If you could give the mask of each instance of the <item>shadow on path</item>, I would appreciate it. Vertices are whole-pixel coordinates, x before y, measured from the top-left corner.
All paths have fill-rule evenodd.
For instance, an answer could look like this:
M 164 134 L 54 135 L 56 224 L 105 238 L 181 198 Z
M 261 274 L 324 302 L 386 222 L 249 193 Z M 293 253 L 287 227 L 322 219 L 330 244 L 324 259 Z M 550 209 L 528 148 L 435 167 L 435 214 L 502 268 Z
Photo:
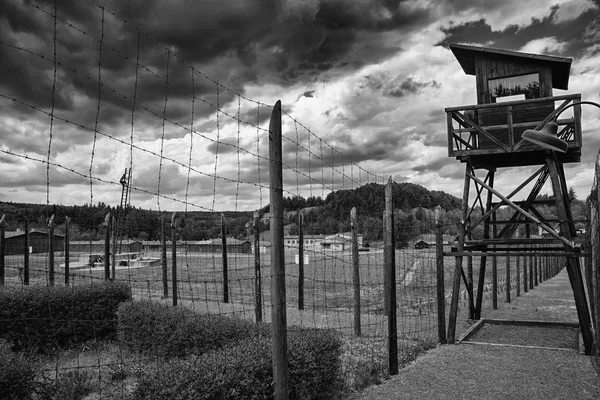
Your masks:
M 600 399 L 600 380 L 592 364 L 592 358 L 579 353 L 576 349 L 562 350 L 522 347 L 462 344 L 441 346 L 426 353 L 383 384 L 369 388 L 353 399 L 389 399 Z M 509 304 L 500 304 L 498 310 L 484 310 L 483 317 L 497 319 L 577 322 L 577 314 L 567 273 L 564 269 L 555 277 L 516 298 Z

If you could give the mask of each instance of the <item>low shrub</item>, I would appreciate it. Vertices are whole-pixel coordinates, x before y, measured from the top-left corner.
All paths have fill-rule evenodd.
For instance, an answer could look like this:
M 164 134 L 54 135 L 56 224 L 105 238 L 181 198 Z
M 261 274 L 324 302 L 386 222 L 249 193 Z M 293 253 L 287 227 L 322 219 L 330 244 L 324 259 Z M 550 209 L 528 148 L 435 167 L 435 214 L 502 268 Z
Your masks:
M 200 315 L 189 309 L 181 307 L 172 307 L 164 304 L 147 301 L 137 301 L 121 304 L 118 313 L 118 321 L 119 339 L 132 350 L 154 356 L 167 357 L 179 357 L 194 354 L 199 355 L 211 350 L 217 349 L 244 338 L 269 334 L 269 327 L 265 324 L 256 324 L 250 321 L 217 315 Z
M 41 352 L 50 352 L 57 348 L 68 348 L 71 344 L 94 339 L 110 339 L 115 337 L 117 325 L 116 312 L 120 303 L 131 300 L 131 290 L 125 283 L 105 282 L 89 286 L 69 287 L 46 287 L 32 286 L 21 289 L 5 288 L 0 291 L 0 337 L 10 341 L 14 350 L 29 349 Z
M 33 395 L 36 387 L 37 363 L 29 357 L 22 354 L 18 354 L 11 351 L 10 346 L 7 342 L 0 340 L 0 399 L 10 400 L 15 399 L 30 399 Z
M 67 399 L 72 400 L 80 400 L 85 398 L 89 394 L 93 392 L 96 386 L 91 373 L 86 371 L 78 370 L 74 370 L 61 373 L 53 383 L 48 385 L 45 391 L 46 397 L 57 400 Z
M 271 342 L 269 337 L 255 337 L 243 340 L 232 346 L 225 347 L 199 356 L 193 356 L 183 359 L 172 359 L 165 363 L 158 363 L 144 371 L 141 375 L 133 395 L 133 399 L 171 399 L 175 400 L 200 399 L 269 399 L 273 397 L 272 376 Z M 289 398 L 294 399 L 326 399 L 337 381 L 340 365 L 341 340 L 333 330 L 302 329 L 295 331 L 291 331 L 288 337 L 289 379 Z

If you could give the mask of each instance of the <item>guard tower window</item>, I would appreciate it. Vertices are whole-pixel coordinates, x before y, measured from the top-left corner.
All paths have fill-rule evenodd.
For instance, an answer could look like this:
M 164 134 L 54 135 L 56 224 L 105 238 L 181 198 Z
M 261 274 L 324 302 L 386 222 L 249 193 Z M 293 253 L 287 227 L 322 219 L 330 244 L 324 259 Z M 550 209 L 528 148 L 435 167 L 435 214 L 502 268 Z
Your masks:
M 529 99 L 540 98 L 540 92 L 539 73 L 534 73 L 532 74 L 521 75 L 492 79 L 488 79 L 488 85 L 491 101 L 493 103 L 509 100 Z

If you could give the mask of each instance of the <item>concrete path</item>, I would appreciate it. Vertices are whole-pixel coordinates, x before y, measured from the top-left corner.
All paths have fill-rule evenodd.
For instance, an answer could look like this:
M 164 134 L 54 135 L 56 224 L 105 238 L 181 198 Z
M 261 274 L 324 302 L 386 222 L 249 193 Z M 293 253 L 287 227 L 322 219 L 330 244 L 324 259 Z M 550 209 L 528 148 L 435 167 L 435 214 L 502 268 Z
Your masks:
M 426 353 L 383 384 L 369 388 L 352 399 L 356 400 L 377 399 L 589 399 L 600 399 L 600 381 L 592 362 L 592 357 L 586 356 L 575 350 L 561 350 L 527 347 L 511 347 L 467 344 L 441 346 Z M 516 298 L 510 304 L 501 303 L 498 310 L 485 310 L 481 313 L 484 318 L 523 320 L 535 320 L 569 322 L 577 322 L 577 315 L 567 273 L 565 269 L 560 274 Z

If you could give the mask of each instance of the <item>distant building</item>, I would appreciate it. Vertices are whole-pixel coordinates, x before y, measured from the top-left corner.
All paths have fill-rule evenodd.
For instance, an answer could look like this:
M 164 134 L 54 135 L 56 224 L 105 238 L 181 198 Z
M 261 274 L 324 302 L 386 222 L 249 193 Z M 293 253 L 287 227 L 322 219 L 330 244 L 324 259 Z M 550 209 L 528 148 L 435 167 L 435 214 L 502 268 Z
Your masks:
M 10 255 L 23 254 L 25 251 L 25 236 L 26 232 L 22 231 L 10 231 L 5 233 L 5 255 Z M 49 251 L 49 237 L 48 232 L 33 230 L 29 232 L 29 253 L 45 253 Z M 54 250 L 57 252 L 63 252 L 65 244 L 64 235 L 54 233 Z
M 259 241 L 259 253 L 262 254 L 266 254 L 270 253 L 271 245 L 271 243 L 267 241 Z M 252 251 L 253 255 L 255 252 L 255 247 L 253 243 L 251 246 Z
M 424 241 L 424 240 L 420 240 L 414 244 L 414 248 L 417 249 L 425 249 L 429 248 L 430 244 Z
M 69 241 L 69 250 L 75 253 L 77 252 L 82 253 L 97 254 L 104 253 L 105 240 L 88 241 Z M 124 253 L 137 253 L 142 252 L 143 248 L 143 242 L 135 240 L 127 239 L 122 241 L 120 250 L 117 252 Z M 111 243 L 111 254 L 112 252 L 112 241 Z
M 320 248 L 320 243 L 325 239 L 325 235 L 303 235 L 303 247 L 306 249 L 316 249 Z M 284 247 L 299 247 L 300 242 L 298 235 L 284 235 Z
M 196 242 L 188 245 L 187 250 L 191 252 L 214 253 L 221 253 L 223 248 L 221 237 L 216 239 L 210 239 Z M 251 243 L 247 240 L 239 240 L 232 238 L 226 238 L 227 253 L 251 253 Z

